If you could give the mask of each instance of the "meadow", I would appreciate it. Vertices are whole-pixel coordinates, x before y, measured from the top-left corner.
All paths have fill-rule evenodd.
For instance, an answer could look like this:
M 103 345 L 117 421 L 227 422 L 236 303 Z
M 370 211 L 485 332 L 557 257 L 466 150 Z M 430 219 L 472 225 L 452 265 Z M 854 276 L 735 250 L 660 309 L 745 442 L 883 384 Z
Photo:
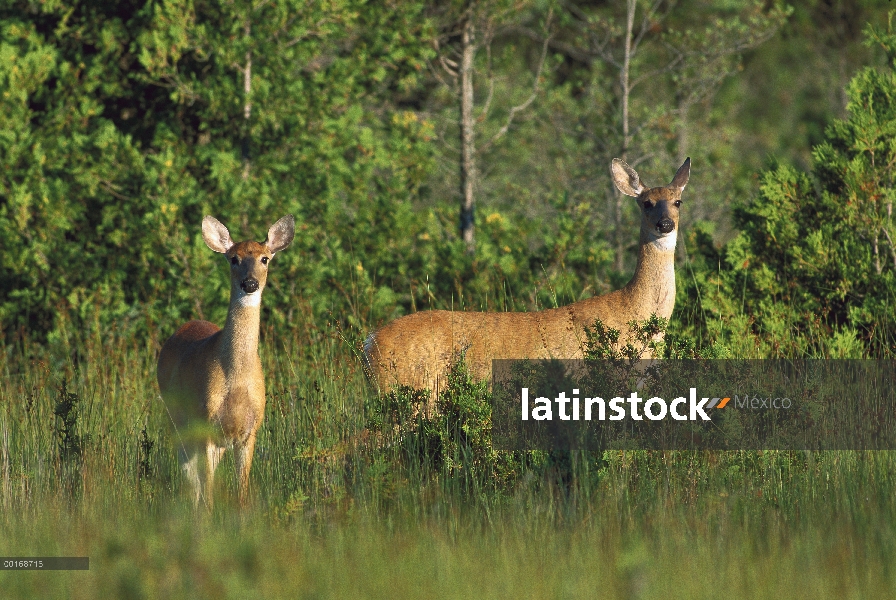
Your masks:
M 893 358 L 896 347 L 896 192 L 896 14 L 885 0 L 793 3 L 712 1 L 589 3 L 494 0 L 479 2 L 115 2 L 11 0 L 0 12 L 0 556 L 88 556 L 89 571 L 0 571 L 1 598 L 779 598 L 896 598 L 896 451 L 703 451 L 501 452 L 492 448 L 487 386 L 457 367 L 437 415 L 420 416 L 425 396 L 407 391 L 381 398 L 365 378 L 358 350 L 367 332 L 398 317 L 424 309 L 527 310 L 553 308 L 621 288 L 635 269 L 638 207 L 614 194 L 607 170 L 613 158 L 626 157 L 650 182 L 668 181 L 669 169 L 693 158 L 676 258 L 676 304 L 668 332 L 710 358 Z M 267 384 L 267 408 L 256 446 L 247 508 L 238 507 L 232 453 L 217 472 L 214 510 L 195 512 L 176 457 L 181 441 L 156 387 L 155 364 L 161 343 L 189 318 L 224 322 L 229 292 L 222 262 L 202 243 L 200 221 L 211 213 L 250 240 L 282 214 L 296 217 L 296 240 L 275 261 L 263 309 L 260 351 Z M 475 162 L 454 145 L 476 138 Z M 448 68 L 461 54 L 473 61 L 473 69 Z M 471 48 L 468 25 L 483 34 Z
M 686 452 L 606 451 L 602 456 L 572 455 L 565 462 L 537 452 L 510 459 L 469 437 L 431 450 L 440 438 L 406 428 L 382 427 L 375 443 L 371 433 L 390 411 L 378 401 L 344 332 L 327 325 L 286 334 L 263 327 L 262 356 L 268 383 L 267 415 L 259 435 L 248 509 L 238 509 L 231 452 L 220 469 L 214 511 L 194 513 L 176 458 L 177 440 L 154 381 L 154 349 L 125 336 L 67 336 L 55 351 L 25 343 L 5 346 L 0 397 L 0 556 L 90 556 L 89 571 L 0 571 L 4 598 L 396 597 L 659 598 L 888 598 L 896 588 L 892 559 L 896 544 L 893 452 Z M 483 388 L 468 380 L 460 391 L 476 402 Z

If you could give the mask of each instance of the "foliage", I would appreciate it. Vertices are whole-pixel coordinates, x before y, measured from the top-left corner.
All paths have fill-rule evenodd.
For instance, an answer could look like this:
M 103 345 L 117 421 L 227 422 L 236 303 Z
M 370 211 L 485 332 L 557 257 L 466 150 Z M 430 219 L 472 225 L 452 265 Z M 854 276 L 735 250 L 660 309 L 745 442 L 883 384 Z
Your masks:
M 896 539 L 892 485 L 894 457 L 890 452 L 605 452 L 599 459 L 578 453 L 529 461 L 509 488 L 492 485 L 480 471 L 484 485 L 465 487 L 462 468 L 447 482 L 439 469 L 422 481 L 413 461 L 392 459 L 405 448 L 357 442 L 368 419 L 363 404 L 373 393 L 338 334 L 321 326 L 326 335 L 310 343 L 304 331 L 272 339 L 262 347 L 270 394 L 252 473 L 252 503 L 246 511 L 237 510 L 233 458 L 228 452 L 219 468 L 221 492 L 212 515 L 193 515 L 164 406 L 156 398 L 152 356 L 121 333 L 102 340 L 72 330 L 66 334 L 89 360 L 79 366 L 64 352 L 48 354 L 38 346 L 0 353 L 0 465 L 0 552 L 12 556 L 90 556 L 91 570 L 56 574 L 23 571 L 1 576 L 5 597 L 32 598 L 36 588 L 49 597 L 276 597 L 314 593 L 319 597 L 453 595 L 587 596 L 598 588 L 611 597 L 628 598 L 635 585 L 645 597 L 670 598 L 669 583 L 685 564 L 698 571 L 714 559 L 720 566 L 709 580 L 694 578 L 676 584 L 672 597 L 713 597 L 721 586 L 769 596 L 843 598 L 843 589 L 856 590 L 855 596 L 890 597 L 896 585 L 887 568 Z M 67 378 L 67 394 L 77 395 L 82 448 L 75 493 L 69 495 L 52 430 L 63 376 Z M 472 401 L 477 391 L 460 381 L 456 387 Z M 859 578 L 852 567 L 858 563 L 873 567 Z M 155 467 L 149 475 L 140 471 L 146 459 Z
M 202 243 L 197 225 L 204 213 L 215 213 L 230 226 L 236 239 L 251 238 L 285 212 L 296 213 L 299 233 L 292 249 L 281 256 L 267 305 L 278 323 L 290 321 L 292 297 L 303 297 L 319 314 L 338 306 L 365 322 L 368 310 L 387 317 L 397 304 L 394 290 L 376 285 L 380 274 L 406 272 L 417 251 L 425 221 L 417 220 L 408 201 L 416 196 L 427 174 L 429 125 L 396 105 L 416 87 L 427 51 L 427 22 L 419 17 L 420 5 L 404 3 L 395 10 L 361 2 L 234 4 L 165 2 L 123 5 L 71 2 L 37 3 L 8 4 L 0 16 L 2 40 L 2 169 L 0 231 L 3 273 L 0 316 L 5 332 L 27 331 L 40 337 L 61 328 L 61 321 L 72 317 L 80 326 L 118 325 L 155 336 L 158 324 L 196 316 L 222 320 L 228 287 Z M 250 92 L 244 88 L 251 58 Z M 369 306 L 350 304 L 358 296 Z
M 188 317 L 223 321 L 228 287 L 219 261 L 200 241 L 198 222 L 211 212 L 229 226 L 235 239 L 254 238 L 283 213 L 296 214 L 298 233 L 294 246 L 277 257 L 265 303 L 265 321 L 281 327 L 304 327 L 306 310 L 341 321 L 350 337 L 405 312 L 428 308 L 528 309 L 555 306 L 616 288 L 626 276 L 611 269 L 603 195 L 607 178 L 594 176 L 595 165 L 610 158 L 606 151 L 595 154 L 593 124 L 613 122 L 611 107 L 591 103 L 613 85 L 593 61 L 570 63 L 569 44 L 577 40 L 567 9 L 536 2 L 503 2 L 490 50 L 477 55 L 477 67 L 495 101 L 480 126 L 490 139 L 507 121 L 509 107 L 523 104 L 537 87 L 538 97 L 484 156 L 476 257 L 467 255 L 456 233 L 455 179 L 445 180 L 441 162 L 451 112 L 432 71 L 442 9 L 426 1 L 382 4 L 348 0 L 309 4 L 158 0 L 100 4 L 75 0 L 38 3 L 12 0 L 0 8 L 0 249 L 0 329 L 6 339 L 32 337 L 66 345 L 61 333 L 70 326 L 100 332 L 116 327 L 154 345 Z M 542 35 L 553 34 L 541 80 L 532 81 L 546 42 Z M 664 32 L 647 32 L 652 48 L 678 30 L 677 25 Z M 752 29 L 734 17 L 724 22 L 746 35 Z M 567 24 L 556 31 L 542 28 L 551 9 L 554 23 Z M 719 19 L 734 14 L 719 4 Z
M 886 452 L 708 452 L 500 453 L 491 448 L 488 391 L 457 360 L 436 411 L 426 414 L 427 395 L 418 391 L 375 398 L 351 345 L 360 329 L 423 307 L 526 309 L 560 305 L 619 286 L 607 240 L 604 133 L 615 134 L 614 82 L 602 67 L 576 57 L 569 11 L 562 14 L 541 96 L 487 156 L 475 257 L 456 238 L 455 182 L 441 174 L 434 115 L 448 115 L 426 68 L 433 55 L 432 3 L 343 1 L 266 3 L 160 0 L 111 3 L 9 0 L 0 7 L 0 429 L 0 555 L 89 556 L 103 565 L 83 574 L 0 577 L 5 593 L 11 597 L 202 596 L 587 596 L 599 588 L 611 597 L 665 597 L 682 568 L 714 574 L 677 583 L 673 597 L 713 597 L 721 588 L 771 597 L 892 597 L 894 456 Z M 852 52 L 828 69 L 824 39 L 851 44 L 850 34 L 793 42 L 800 31 L 813 30 L 841 2 L 810 2 L 797 6 L 798 26 L 743 63 L 775 90 L 730 77 L 717 98 L 708 93 L 690 113 L 690 144 L 705 156 L 687 197 L 733 212 L 740 235 L 720 247 L 727 225 L 705 208 L 691 212 L 718 220 L 682 230 L 688 258 L 678 270 L 679 296 L 661 351 L 665 357 L 893 356 L 894 233 L 891 223 L 896 34 L 869 27 L 868 41 L 891 61 L 887 68 L 862 70 L 848 87 L 849 113 L 820 134 L 836 99 L 807 97 L 821 85 L 835 98 L 859 56 Z M 191 515 L 168 416 L 156 393 L 154 342 L 190 316 L 222 321 L 226 304 L 225 272 L 200 239 L 198 222 L 206 212 L 218 215 L 238 238 L 253 238 L 286 211 L 297 216 L 296 245 L 277 256 L 266 301 L 261 355 L 268 375 L 268 406 L 257 444 L 250 510 L 236 514 L 232 452 L 220 467 L 221 500 L 208 518 Z M 726 34 L 746 33 L 742 2 L 679 2 L 663 29 L 648 22 L 641 67 L 648 69 L 667 41 L 723 43 Z M 512 104 L 527 89 L 542 40 L 530 36 L 544 5 L 536 2 L 496 42 L 492 56 L 497 92 Z M 649 125 L 640 141 L 646 180 L 665 174 L 676 139 L 674 79 L 632 100 Z M 749 169 L 727 169 L 780 147 L 785 157 L 806 154 L 805 140 L 816 141 L 811 172 L 777 161 L 754 182 Z M 596 324 L 590 331 L 594 356 L 607 356 L 619 335 Z M 648 345 L 665 325 L 654 320 L 629 332 Z M 596 18 L 618 17 L 612 5 L 582 5 Z M 771 117 L 806 112 L 797 124 Z M 877 5 L 871 0 L 855 4 L 864 15 Z M 740 60 L 732 54 L 724 68 L 736 73 Z
M 717 138 L 726 138 L 726 144 L 714 144 L 713 154 L 727 155 L 726 176 L 736 182 L 737 193 L 729 199 L 754 193 L 758 182 L 752 175 L 765 167 L 767 156 L 772 155 L 803 170 L 809 170 L 812 159 L 812 148 L 823 142 L 827 126 L 833 119 L 845 117 L 847 100 L 844 88 L 860 66 L 885 64 L 880 53 L 864 45 L 862 31 L 868 23 L 884 24 L 893 5 L 887 0 L 805 0 L 789 3 L 793 13 L 775 37 L 746 56 L 739 74 L 726 80 L 706 117 L 706 126 L 715 130 Z M 717 233 L 729 237 L 727 231 Z M 712 202 L 724 205 L 720 199 Z
M 648 355 L 656 355 L 663 345 L 662 338 L 668 326 L 668 320 L 658 316 L 654 313 L 647 319 L 641 322 L 632 320 L 628 324 L 628 333 L 624 339 L 625 344 L 619 345 L 620 331 L 605 325 L 600 319 L 596 319 L 591 325 L 586 325 L 584 330 L 586 337 L 584 351 L 585 360 L 594 361 L 601 361 L 624 362 L 632 365 Z
M 434 479 L 447 489 L 467 495 L 510 491 L 531 461 L 530 453 L 499 452 L 492 446 L 491 423 L 491 398 L 487 382 L 474 380 L 467 367 L 462 354 L 454 359 L 446 377 L 446 385 L 434 402 L 429 402 L 429 391 L 421 391 L 403 386 L 376 399 L 368 405 L 369 427 L 385 445 L 393 445 L 399 450 L 394 457 L 397 469 L 419 468 L 425 479 Z
M 198 222 L 206 212 L 220 216 L 238 239 L 254 237 L 282 213 L 295 213 L 299 232 L 293 247 L 278 255 L 264 306 L 266 322 L 278 328 L 312 327 L 323 316 L 343 326 L 345 338 L 353 342 L 387 319 L 425 308 L 527 310 L 557 306 L 618 288 L 628 275 L 614 270 L 605 176 L 595 176 L 595 163 L 609 158 L 618 137 L 618 91 L 612 63 L 618 62 L 622 14 L 614 8 L 507 3 L 476 67 L 484 77 L 479 99 L 494 92 L 496 103 L 479 126 L 490 135 L 506 122 L 505 102 L 515 105 L 529 96 L 545 35 L 552 35 L 537 101 L 514 119 L 512 128 L 484 154 L 476 256 L 470 256 L 456 234 L 456 206 L 442 167 L 445 137 L 455 108 L 435 84 L 433 39 L 453 34 L 439 29 L 441 10 L 421 1 L 388 7 L 362 2 L 296 3 L 136 2 L 115 5 L 61 1 L 38 4 L 13 1 L 0 11 L 2 106 L 0 113 L 0 329 L 6 339 L 45 339 L 78 354 L 63 332 L 125 330 L 152 348 L 188 317 L 223 321 L 228 287 L 221 265 L 200 239 Z M 782 163 L 762 175 L 755 202 L 733 203 L 734 189 L 749 190 L 755 184 L 721 168 L 734 152 L 722 138 L 701 146 L 706 157 L 688 192 L 689 215 L 711 216 L 719 222 L 683 229 L 690 251 L 672 332 L 720 350 L 768 356 L 791 352 L 849 356 L 868 346 L 885 355 L 892 344 L 893 245 L 890 161 L 892 70 L 864 69 L 849 86 L 849 118 L 832 125 L 808 175 Z M 632 152 L 650 158 L 642 170 L 649 181 L 688 135 L 692 144 L 714 125 L 683 120 L 680 104 L 709 107 L 721 77 L 737 70 L 742 50 L 765 39 L 788 11 L 715 3 L 712 23 L 693 19 L 694 6 L 687 2 L 647 23 L 632 63 Z M 725 219 L 705 208 L 704 194 L 734 219 L 741 235 L 720 250 L 715 238 L 728 235 Z M 873 28 L 868 34 L 873 47 L 893 55 L 889 32 Z M 816 4 L 796 12 L 797 28 L 818 17 Z M 661 64 L 653 79 L 636 79 Z M 552 9 L 552 29 L 540 29 Z
M 58 442 L 58 454 L 61 460 L 77 460 L 82 456 L 83 443 L 82 436 L 77 432 L 79 413 L 78 406 L 80 399 L 77 395 L 68 391 L 67 382 L 63 379 L 59 394 L 59 400 L 54 409 L 54 414 L 57 418 L 55 430 Z
M 720 252 L 708 242 L 706 229 L 698 229 L 690 236 L 690 253 L 697 257 L 691 267 L 700 276 L 686 286 L 691 298 L 700 293 L 704 311 L 717 312 L 720 319 L 747 319 L 756 335 L 765 338 L 772 355 L 817 354 L 824 356 L 846 356 L 867 351 L 874 355 L 891 355 L 896 332 L 893 311 L 896 294 L 896 250 L 892 217 L 894 167 L 896 152 L 892 137 L 896 127 L 896 62 L 888 69 L 865 68 L 854 78 L 847 89 L 849 118 L 836 121 L 827 129 L 825 141 L 813 150 L 813 170 L 806 174 L 788 165 L 774 164 L 762 174 L 759 195 L 753 201 L 736 207 L 733 216 L 740 233 Z M 894 61 L 894 31 L 868 28 L 868 40 L 882 46 Z M 693 316 L 703 329 L 711 327 L 705 313 Z M 709 275 L 715 265 L 725 265 L 717 273 Z

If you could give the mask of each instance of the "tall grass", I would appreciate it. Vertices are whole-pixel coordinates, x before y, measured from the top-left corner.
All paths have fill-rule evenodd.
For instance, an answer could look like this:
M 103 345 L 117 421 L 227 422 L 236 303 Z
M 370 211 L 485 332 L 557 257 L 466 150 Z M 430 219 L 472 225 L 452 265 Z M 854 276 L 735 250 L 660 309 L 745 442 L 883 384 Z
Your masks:
M 247 511 L 238 511 L 232 455 L 220 467 L 214 513 L 194 515 L 176 459 L 177 437 L 157 392 L 153 349 L 122 335 L 68 337 L 52 350 L 24 343 L 0 349 L 0 554 L 8 556 L 69 555 L 91 557 L 88 572 L 0 572 L 0 595 L 7 597 L 384 597 L 457 597 L 760 598 L 773 597 L 859 598 L 891 596 L 896 588 L 893 561 L 896 537 L 893 479 L 896 455 L 889 452 L 608 452 L 599 456 L 490 453 L 475 429 L 488 422 L 471 420 L 457 429 L 448 421 L 423 422 L 396 399 L 398 409 L 388 413 L 366 381 L 349 335 L 324 325 L 285 334 L 265 330 L 261 344 L 268 389 L 267 413 L 259 436 L 251 479 L 252 502 Z M 454 401 L 474 411 L 483 389 L 460 376 Z

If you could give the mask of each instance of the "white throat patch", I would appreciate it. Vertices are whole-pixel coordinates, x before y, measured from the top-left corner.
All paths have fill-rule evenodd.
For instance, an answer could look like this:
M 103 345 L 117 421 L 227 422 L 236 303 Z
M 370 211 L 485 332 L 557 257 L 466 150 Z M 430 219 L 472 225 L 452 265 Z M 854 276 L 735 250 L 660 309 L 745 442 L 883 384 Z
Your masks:
M 655 249 L 662 251 L 674 251 L 677 240 L 677 227 L 675 230 L 661 237 L 654 238 L 650 243 Z
M 250 294 L 243 293 L 237 298 L 236 305 L 243 307 L 256 307 L 260 306 L 261 302 L 261 293 L 262 292 L 258 291 Z

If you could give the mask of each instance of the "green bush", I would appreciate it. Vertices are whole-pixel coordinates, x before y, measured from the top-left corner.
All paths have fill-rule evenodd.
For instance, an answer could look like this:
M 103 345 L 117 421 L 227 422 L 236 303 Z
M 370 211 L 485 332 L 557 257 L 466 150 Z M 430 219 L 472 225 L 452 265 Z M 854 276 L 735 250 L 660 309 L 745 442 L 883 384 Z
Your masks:
M 775 163 L 761 175 L 760 193 L 754 200 L 734 207 L 734 222 L 739 234 L 720 251 L 712 245 L 708 227 L 698 225 L 686 239 L 692 260 L 682 286 L 687 305 L 700 305 L 700 311 L 686 309 L 682 312 L 695 335 L 718 339 L 727 330 L 753 332 L 761 355 L 891 356 L 896 348 L 896 228 L 893 221 L 896 167 L 896 35 L 891 24 L 885 31 L 870 27 L 866 30 L 867 43 L 882 46 L 890 60 L 889 69 L 864 68 L 852 81 L 847 90 L 849 117 L 828 127 L 825 142 L 813 149 L 813 171 L 805 174 L 788 165 Z

